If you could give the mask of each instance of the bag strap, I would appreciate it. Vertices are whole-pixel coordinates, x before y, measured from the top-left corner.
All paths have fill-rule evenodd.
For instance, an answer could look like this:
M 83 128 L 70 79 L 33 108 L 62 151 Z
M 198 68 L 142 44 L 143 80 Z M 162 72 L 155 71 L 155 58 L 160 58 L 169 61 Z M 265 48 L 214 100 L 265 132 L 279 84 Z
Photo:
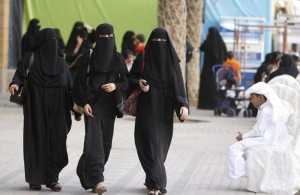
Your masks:
M 145 65 L 144 58 L 145 52 L 143 52 L 142 57 L 142 67 L 141 72 L 143 75 Z
M 87 66 L 87 75 L 89 73 L 90 69 L 90 59 L 93 52 L 93 49 L 90 49 L 89 60 L 89 62 Z
M 86 82 L 87 82 L 86 84 L 88 87 L 89 79 L 90 65 L 90 59 L 93 52 L 93 49 L 90 49 L 89 60 L 87 66 L 87 77 Z
M 34 62 L 34 52 L 32 52 L 30 56 L 29 63 L 26 70 L 25 69 L 26 73 L 25 71 L 25 76 L 27 76 L 30 71 L 31 68 Z

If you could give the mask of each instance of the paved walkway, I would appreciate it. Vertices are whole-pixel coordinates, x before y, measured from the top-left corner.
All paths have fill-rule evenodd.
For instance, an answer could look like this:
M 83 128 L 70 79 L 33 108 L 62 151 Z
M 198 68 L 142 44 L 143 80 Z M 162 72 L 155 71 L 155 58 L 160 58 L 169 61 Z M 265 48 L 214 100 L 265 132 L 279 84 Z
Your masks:
M 240 195 L 255 194 L 245 190 L 247 182 L 246 178 L 232 180 L 227 177 L 227 162 L 228 146 L 233 143 L 237 131 L 245 132 L 251 128 L 255 121 L 255 118 L 245 118 L 241 117 L 229 118 L 225 116 L 215 117 L 211 111 L 192 109 L 189 119 L 186 123 L 180 123 L 176 122 L 174 126 L 174 134 L 171 146 L 166 163 L 168 179 L 167 189 L 169 195 Z M 24 175 L 22 149 L 22 108 L 8 102 L 8 94 L 0 94 L 0 194 L 6 195 L 19 194 L 25 195 L 30 194 L 47 194 L 54 193 L 45 188 L 39 192 L 33 192 L 29 190 L 27 185 L 24 180 Z M 126 116 L 122 119 L 116 119 L 115 131 L 111 155 L 106 167 L 105 174 L 105 182 L 108 187 L 107 195 L 146 195 L 146 190 L 143 184 L 145 175 L 138 160 L 135 148 L 133 135 L 134 123 L 134 117 Z M 76 172 L 76 166 L 83 148 L 84 131 L 83 122 L 77 122 L 73 121 L 73 125 L 68 137 L 68 142 L 69 164 L 63 170 L 60 175 L 60 182 L 63 186 L 63 190 L 59 194 L 64 195 L 68 194 L 77 195 L 91 194 L 91 191 L 84 191 L 81 187 Z

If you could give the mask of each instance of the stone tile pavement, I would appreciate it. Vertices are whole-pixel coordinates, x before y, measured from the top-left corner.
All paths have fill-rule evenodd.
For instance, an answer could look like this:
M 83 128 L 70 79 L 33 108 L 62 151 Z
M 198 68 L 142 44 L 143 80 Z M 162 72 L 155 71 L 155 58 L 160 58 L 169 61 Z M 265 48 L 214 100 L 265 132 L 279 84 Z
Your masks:
M 168 179 L 167 189 L 169 195 L 248 195 L 256 193 L 246 192 L 247 179 L 243 178 L 235 180 L 227 178 L 227 162 L 228 146 L 233 143 L 237 131 L 245 132 L 251 128 L 255 121 L 255 118 L 248 118 L 238 117 L 230 118 L 225 116 L 217 117 L 213 116 L 212 111 L 191 109 L 190 120 L 185 123 L 181 123 L 175 122 L 173 139 L 166 162 L 166 166 Z M 28 189 L 28 186 L 24 179 L 24 175 L 22 147 L 22 125 L 23 119 L 21 107 L 8 102 L 8 94 L 0 94 L 0 194 L 7 195 L 47 194 L 55 193 L 44 187 L 41 192 L 33 192 Z M 135 148 L 133 135 L 134 123 L 134 117 L 126 116 L 122 119 L 116 120 L 113 144 L 110 158 L 106 166 L 105 175 L 105 182 L 108 187 L 107 195 L 141 195 L 146 194 L 146 190 L 143 185 L 145 175 L 138 160 Z M 58 194 L 65 195 L 69 194 L 76 195 L 92 194 L 90 191 L 84 191 L 81 187 L 76 172 L 76 166 L 83 148 L 84 130 L 83 121 L 79 122 L 73 121 L 73 125 L 68 137 L 68 144 L 69 164 L 63 170 L 60 175 L 60 182 L 63 186 L 63 190 Z

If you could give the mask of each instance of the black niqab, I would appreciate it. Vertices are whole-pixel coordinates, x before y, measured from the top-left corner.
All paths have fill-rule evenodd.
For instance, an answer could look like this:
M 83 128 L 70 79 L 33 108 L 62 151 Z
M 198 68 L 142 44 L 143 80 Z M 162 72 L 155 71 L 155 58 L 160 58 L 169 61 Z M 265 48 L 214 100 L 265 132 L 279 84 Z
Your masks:
M 168 34 L 164 29 L 160 28 L 156 28 L 151 33 L 145 48 L 144 65 L 145 70 L 144 75 L 145 79 L 149 82 L 149 84 L 154 83 L 159 86 L 164 86 L 171 81 L 171 73 L 174 69 L 175 63 L 179 63 L 179 59 L 176 53 Z
M 91 57 L 91 71 L 96 72 L 108 72 L 114 70 L 116 66 L 115 65 L 114 57 L 116 53 L 115 38 L 113 26 L 109 24 L 101 24 L 97 27 L 96 32 L 96 45 L 93 51 L 93 53 Z
M 33 48 L 34 56 L 34 63 L 31 69 L 31 74 L 33 75 L 32 79 L 34 80 L 36 84 L 44 86 L 56 86 L 61 85 L 61 76 L 64 72 L 66 68 L 66 64 L 62 56 L 63 55 L 58 44 L 58 39 L 57 35 L 53 29 L 47 28 L 40 31 L 37 36 L 36 41 Z

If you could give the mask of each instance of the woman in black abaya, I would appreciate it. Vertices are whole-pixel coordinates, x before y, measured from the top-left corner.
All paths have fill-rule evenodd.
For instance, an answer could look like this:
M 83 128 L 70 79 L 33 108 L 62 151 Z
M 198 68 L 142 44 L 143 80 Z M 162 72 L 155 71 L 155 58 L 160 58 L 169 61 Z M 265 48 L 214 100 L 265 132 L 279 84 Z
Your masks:
M 126 58 L 127 54 L 126 54 L 128 50 L 132 52 L 134 56 L 136 55 L 136 51 L 134 46 L 135 34 L 133 31 L 126 31 L 124 35 L 123 36 L 121 48 L 121 52 L 124 58 Z
M 198 108 L 203 109 L 214 109 L 216 106 L 217 93 L 216 82 L 214 74 L 212 70 L 213 65 L 222 64 L 227 58 L 227 49 L 225 44 L 221 36 L 216 28 L 212 27 L 209 30 L 206 40 L 202 43 L 200 49 L 204 54 L 204 60 L 203 67 L 201 72 L 200 81 L 199 97 L 198 104 Z
M 66 62 L 63 58 L 63 54 L 58 45 L 58 37 L 53 29 L 43 29 L 37 35 L 33 48 L 33 52 L 27 53 L 19 63 L 11 84 L 10 85 L 10 93 L 15 93 L 24 81 L 24 72 L 29 62 L 31 55 L 34 55 L 34 62 L 30 68 L 30 72 L 28 78 L 28 87 L 26 91 L 26 98 L 23 106 L 24 120 L 24 154 L 25 174 L 26 182 L 28 182 L 32 190 L 40 190 L 42 185 L 46 184 L 46 187 L 50 188 L 54 191 L 60 191 L 62 187 L 58 182 L 60 172 L 68 163 L 68 158 L 66 144 L 67 135 L 71 127 L 70 106 L 70 93 L 71 87 L 69 74 Z
M 268 82 L 269 81 L 275 77 L 277 76 L 286 74 L 291 76 L 295 78 L 298 76 L 299 72 L 297 68 L 297 66 L 292 56 L 288 54 L 283 54 L 279 62 L 277 69 L 270 74 Z
M 29 24 L 27 30 L 27 32 L 23 35 L 21 43 L 21 50 L 22 58 L 27 52 L 31 51 L 32 47 L 34 43 L 35 36 L 36 36 L 40 29 L 40 23 L 38 19 L 32 19 Z
M 188 114 L 188 107 L 182 74 L 179 64 L 180 61 L 174 49 L 167 32 L 161 28 L 155 28 L 152 32 L 146 45 L 144 54 L 139 54 L 136 59 L 130 72 L 131 76 L 130 80 L 131 88 L 139 87 L 143 91 L 140 96 L 138 104 L 135 125 L 135 143 L 139 159 L 146 174 L 145 184 L 150 194 L 166 193 L 167 178 L 164 163 L 166 159 L 173 133 L 173 115 L 175 110 L 180 120 L 184 121 Z
M 77 167 L 77 175 L 79 176 L 81 184 L 84 189 L 91 189 L 100 195 L 107 190 L 104 181 L 104 167 L 108 159 L 111 150 L 115 120 L 116 116 L 122 117 L 122 113 L 118 112 L 117 105 L 122 102 L 122 96 L 125 92 L 128 84 L 126 76 L 128 72 L 124 59 L 121 54 L 116 51 L 114 31 L 113 27 L 109 24 L 100 24 L 96 30 L 96 45 L 90 58 L 90 52 L 85 52 L 83 59 L 83 64 L 81 64 L 79 72 L 75 80 L 73 88 L 74 99 L 76 103 L 84 108 L 85 131 L 84 150 Z M 86 73 L 89 68 L 89 74 Z

